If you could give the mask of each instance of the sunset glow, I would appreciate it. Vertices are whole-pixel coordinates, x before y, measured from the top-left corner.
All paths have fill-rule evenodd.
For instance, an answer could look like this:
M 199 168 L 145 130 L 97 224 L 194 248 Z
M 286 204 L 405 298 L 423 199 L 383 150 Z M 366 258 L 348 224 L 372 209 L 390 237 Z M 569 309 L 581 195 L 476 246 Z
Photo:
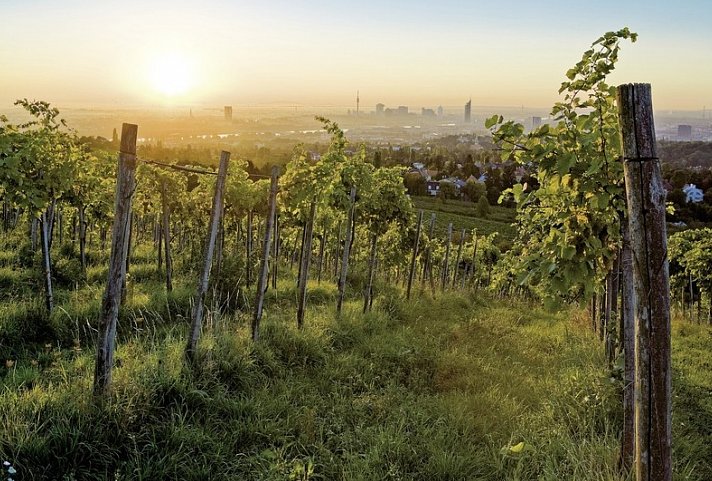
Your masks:
M 183 55 L 173 52 L 174 53 L 163 54 L 154 58 L 149 67 L 148 76 L 151 87 L 157 92 L 167 97 L 172 97 L 188 93 L 194 84 L 194 73 L 188 60 Z

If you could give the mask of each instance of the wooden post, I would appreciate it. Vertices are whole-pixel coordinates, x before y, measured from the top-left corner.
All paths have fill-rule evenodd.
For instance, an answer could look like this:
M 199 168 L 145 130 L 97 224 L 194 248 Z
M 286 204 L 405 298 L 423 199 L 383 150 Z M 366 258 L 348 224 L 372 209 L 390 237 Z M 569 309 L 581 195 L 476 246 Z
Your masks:
M 40 225 L 41 235 L 41 242 L 43 273 L 43 278 L 45 286 L 45 301 L 47 310 L 50 315 L 54 308 L 53 292 L 51 274 L 50 247 L 50 229 L 47 210 L 42 212 Z
M 324 261 L 325 251 L 325 247 L 327 236 L 327 230 L 325 226 L 320 240 L 319 255 L 317 275 L 317 281 L 319 285 L 321 282 L 322 272 Z
M 85 206 L 81 205 L 78 210 L 79 212 L 79 230 L 80 252 L 80 261 L 83 274 L 86 273 L 86 237 L 87 223 L 85 217 Z
M 373 282 L 375 271 L 376 260 L 377 250 L 377 235 L 373 234 L 371 242 L 371 249 L 369 259 L 368 281 L 364 293 L 364 300 L 363 313 L 366 313 L 372 303 L 372 298 Z
M 273 218 L 274 226 L 274 242 L 273 253 L 272 276 L 272 288 L 276 290 L 277 288 L 278 264 L 279 260 L 280 244 L 280 239 L 279 218 L 278 214 L 276 210 L 276 199 L 275 201 L 275 210 Z
M 671 340 L 667 246 L 665 216 L 665 191 L 662 184 L 660 161 L 657 157 L 650 84 L 627 84 L 618 87 L 617 95 L 621 128 L 631 244 L 636 305 L 635 313 L 636 393 L 636 481 L 670 481 L 672 477 L 671 442 Z
M 459 245 L 457 254 L 456 259 L 455 268 L 454 268 L 452 285 L 453 289 L 456 288 L 457 277 L 459 272 L 459 267 L 464 243 L 465 235 L 466 230 L 463 228 L 461 232 Z M 463 275 L 464 277 L 464 272 Z
M 194 363 L 197 346 L 201 331 L 203 313 L 205 297 L 207 292 L 212 261 L 220 220 L 222 216 L 223 206 L 223 194 L 230 153 L 222 150 L 211 211 L 210 227 L 206 241 L 204 255 L 202 272 L 198 283 L 197 290 L 192 313 L 192 319 L 190 331 L 185 353 L 186 359 L 190 364 Z
M 161 192 L 163 212 L 163 225 L 164 231 L 163 235 L 165 244 L 165 255 L 166 277 L 166 288 L 167 292 L 172 292 L 172 263 L 171 242 L 170 219 L 170 208 L 167 197 L 165 180 L 161 182 Z
M 338 285 L 337 309 L 337 313 L 341 313 L 345 293 L 345 289 L 347 277 L 349 256 L 352 239 L 352 226 L 354 218 L 355 210 L 356 187 L 352 185 L 350 193 L 350 204 L 346 229 L 341 268 Z
M 447 239 L 445 259 L 444 259 L 441 277 L 441 290 L 445 290 L 447 284 L 449 279 L 449 266 L 453 226 L 451 222 L 448 225 Z
M 342 224 L 343 223 L 339 222 L 337 233 L 337 237 L 334 251 L 333 255 L 334 265 L 334 278 L 336 278 L 339 274 L 340 249 L 341 245 Z
M 278 175 L 279 171 L 277 166 L 273 166 L 271 174 L 271 182 L 267 222 L 264 236 L 262 256 L 258 280 L 255 307 L 255 311 L 252 324 L 252 340 L 256 342 L 259 338 L 259 326 L 262 316 L 265 293 L 267 289 L 269 264 L 269 256 L 273 230 L 275 225 L 276 213 L 276 199 L 278 183 Z M 276 264 L 276 255 L 273 259 L 273 264 Z
M 297 324 L 300 329 L 303 327 L 304 314 L 306 305 L 307 287 L 309 268 L 312 255 L 312 247 L 313 233 L 316 211 L 316 201 L 312 201 L 310 209 L 310 213 L 305 228 L 301 262 L 300 265 L 299 291 L 297 317 Z
M 94 384 L 94 395 L 106 395 L 111 384 L 111 370 L 113 366 L 114 347 L 118 314 L 121 297 L 121 289 L 125 272 L 125 263 L 126 245 L 128 241 L 128 226 L 131 210 L 131 202 L 135 187 L 136 149 L 137 125 L 123 123 L 119 153 L 111 252 L 109 264 L 108 281 L 103 299 L 98 334 Z
M 621 466 L 626 474 L 632 468 L 635 455 L 635 326 L 634 322 L 635 306 L 635 292 L 633 284 L 633 263 L 627 219 L 623 218 L 621 224 L 623 243 L 621 251 L 621 311 L 620 315 L 621 321 L 622 346 L 624 362 L 623 414 L 624 416 L 623 435 L 621 443 Z
M 252 283 L 252 261 L 253 239 L 253 212 L 251 208 L 247 213 L 246 240 L 246 284 L 249 289 Z
M 416 229 L 416 235 L 410 266 L 407 285 L 407 293 L 406 298 L 410 299 L 411 290 L 414 276 L 419 246 L 420 233 L 422 224 L 423 215 L 423 211 L 419 210 L 418 221 Z

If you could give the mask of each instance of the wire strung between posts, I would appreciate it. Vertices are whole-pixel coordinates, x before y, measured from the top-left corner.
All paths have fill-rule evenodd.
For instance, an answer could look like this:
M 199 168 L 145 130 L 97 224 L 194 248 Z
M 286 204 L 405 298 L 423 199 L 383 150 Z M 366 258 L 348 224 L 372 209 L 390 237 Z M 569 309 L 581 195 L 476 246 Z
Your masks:
M 174 164 L 170 164 L 149 159 L 141 158 L 136 156 L 136 160 L 149 164 L 155 165 L 160 167 L 169 168 L 176 170 L 197 174 L 212 175 L 218 176 L 218 172 L 209 171 L 187 167 L 182 166 Z M 267 178 L 271 178 L 271 175 L 255 174 L 248 172 L 248 177 Z
M 218 176 L 217 172 L 208 171 L 204 170 L 190 168 L 173 164 L 169 164 L 148 159 L 140 158 L 137 157 L 137 160 L 149 164 L 156 165 L 162 167 L 196 174 L 213 175 Z

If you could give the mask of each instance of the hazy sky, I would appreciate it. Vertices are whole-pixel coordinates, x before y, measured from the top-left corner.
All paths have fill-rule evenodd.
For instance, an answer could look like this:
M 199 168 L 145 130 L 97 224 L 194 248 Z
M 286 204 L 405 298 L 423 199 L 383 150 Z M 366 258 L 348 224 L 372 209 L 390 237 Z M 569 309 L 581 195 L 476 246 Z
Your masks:
M 43 98 L 58 105 L 213 104 L 298 103 L 312 105 L 352 105 L 356 90 L 360 90 L 362 109 L 371 111 L 378 102 L 419 106 L 461 105 L 471 96 L 475 106 L 524 105 L 530 107 L 549 107 L 557 98 L 556 92 L 566 70 L 580 59 L 581 54 L 601 33 L 627 26 L 641 35 L 637 43 L 623 45 L 618 70 L 610 83 L 651 82 L 656 109 L 712 109 L 712 0 L 659 1 L 619 0 L 458 1 L 444 0 L 281 1 L 206 0 L 190 2 L 175 0 L 0 0 L 0 108 L 8 107 L 16 97 Z

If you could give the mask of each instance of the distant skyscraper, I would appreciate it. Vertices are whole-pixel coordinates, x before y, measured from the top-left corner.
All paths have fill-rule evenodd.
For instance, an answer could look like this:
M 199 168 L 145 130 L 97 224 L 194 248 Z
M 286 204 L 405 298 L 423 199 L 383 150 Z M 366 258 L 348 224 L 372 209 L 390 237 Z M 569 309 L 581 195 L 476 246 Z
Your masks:
M 224 109 L 224 119 L 227 121 L 231 121 L 232 119 L 233 114 L 233 110 L 232 106 L 225 106 Z
M 432 109 L 426 108 L 422 108 L 421 111 L 421 115 L 425 117 L 434 117 L 435 115 L 435 111 Z
M 356 106 L 356 113 L 357 117 L 359 115 L 360 105 L 360 93 L 357 89 Z
M 381 115 L 384 113 L 385 106 L 383 103 L 379 103 L 377 104 L 376 105 L 376 114 Z
M 464 122 L 467 123 L 471 123 L 471 99 L 465 104 L 464 111 Z
M 532 119 L 532 129 L 535 129 L 541 126 L 542 120 L 543 119 L 539 116 L 533 116 Z
M 397 114 L 400 115 L 408 115 L 409 111 L 409 110 L 408 106 L 398 106 L 397 110 Z
M 444 111 L 442 106 L 438 106 L 437 111 L 437 115 L 442 118 Z
M 692 126 L 690 125 L 678 125 L 678 139 L 681 140 L 691 140 L 692 136 Z

